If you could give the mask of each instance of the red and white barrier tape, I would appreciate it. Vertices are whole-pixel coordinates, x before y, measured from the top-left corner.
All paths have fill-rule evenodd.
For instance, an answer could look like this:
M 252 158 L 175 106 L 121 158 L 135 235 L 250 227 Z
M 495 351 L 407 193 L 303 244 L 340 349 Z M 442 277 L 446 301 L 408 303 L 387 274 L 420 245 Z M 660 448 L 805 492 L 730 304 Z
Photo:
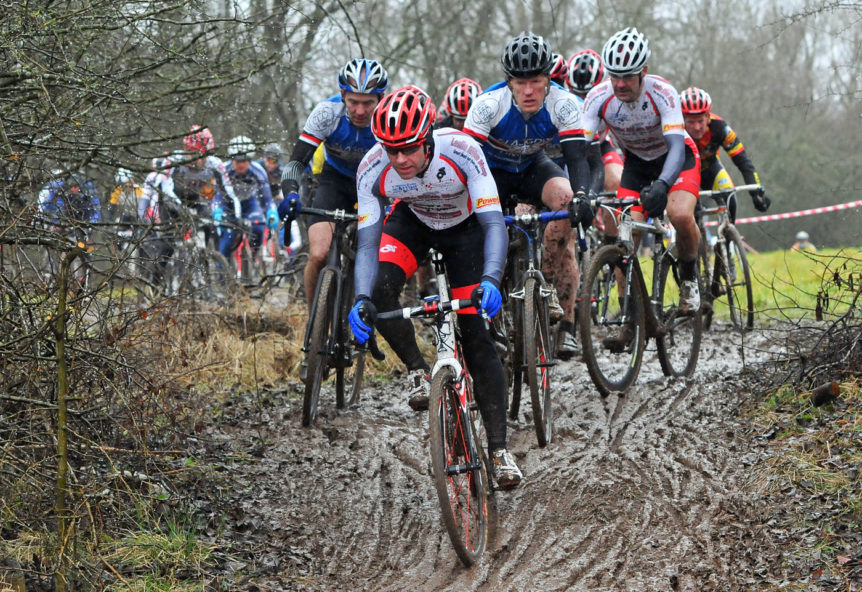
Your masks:
M 851 202 L 792 212 L 761 216 L 737 219 L 735 225 L 750 223 L 789 219 L 805 216 L 843 210 L 858 207 L 862 207 L 862 200 L 859 200 Z M 719 221 L 709 221 L 704 225 L 709 226 L 717 226 Z

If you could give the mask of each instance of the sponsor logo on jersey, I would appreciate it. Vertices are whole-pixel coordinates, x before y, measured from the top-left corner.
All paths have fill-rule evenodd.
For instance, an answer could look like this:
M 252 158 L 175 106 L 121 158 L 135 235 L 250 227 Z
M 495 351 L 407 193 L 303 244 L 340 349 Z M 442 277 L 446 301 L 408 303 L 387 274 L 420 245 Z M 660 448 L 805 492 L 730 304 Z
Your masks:
M 476 210 L 480 209 L 501 204 L 498 196 L 492 197 L 480 198 L 476 200 Z
M 684 128 L 684 124 L 682 123 L 675 123 L 671 124 L 667 124 L 663 125 L 662 129 L 664 133 L 674 130 L 683 130 Z
M 380 253 L 393 253 L 397 251 L 397 246 L 393 244 L 389 244 L 382 246 L 379 250 Z
M 580 111 L 576 102 L 572 100 L 563 100 L 557 102 L 554 106 L 555 113 L 561 124 L 566 127 L 571 127 L 577 123 L 580 115 Z
M 497 99 L 489 99 L 476 103 L 473 109 L 475 112 L 473 119 L 476 123 L 483 124 L 489 123 L 499 109 L 499 105 Z
M 369 214 L 365 213 L 367 214 L 360 214 L 358 218 L 358 224 L 360 225 L 364 223 L 369 218 Z
M 418 185 L 415 183 L 408 183 L 404 184 L 396 184 L 391 187 L 391 192 L 410 192 L 418 190 Z

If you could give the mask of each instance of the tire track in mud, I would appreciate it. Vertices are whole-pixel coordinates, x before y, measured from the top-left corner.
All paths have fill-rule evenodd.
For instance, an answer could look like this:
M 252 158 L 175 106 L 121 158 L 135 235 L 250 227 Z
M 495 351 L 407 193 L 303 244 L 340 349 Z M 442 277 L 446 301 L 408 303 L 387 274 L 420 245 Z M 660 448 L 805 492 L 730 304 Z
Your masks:
M 299 420 L 301 401 L 295 400 L 269 436 L 272 443 L 258 463 L 243 468 L 245 481 L 265 481 L 265 496 L 243 504 L 244 518 L 267 560 L 276 564 L 254 579 L 263 590 L 736 590 L 733 544 L 741 528 L 739 517 L 750 511 L 735 486 L 743 469 L 728 444 L 735 438 L 729 425 L 739 397 L 723 380 L 736 375 L 742 366 L 729 330 L 705 333 L 699 368 L 693 380 L 663 378 L 654 356 L 647 356 L 637 385 L 625 397 L 600 398 L 579 359 L 560 364 L 554 374 L 555 436 L 545 449 L 538 448 L 533 427 L 523 411 L 518 422 L 510 422 L 510 446 L 525 474 L 525 483 L 513 492 L 495 492 L 491 502 L 489 543 L 484 558 L 471 569 L 461 567 L 440 520 L 427 451 L 427 418 L 408 409 L 399 385 L 387 384 L 365 389 L 358 408 L 336 412 L 332 394 L 323 394 L 317 427 L 301 428 Z M 747 362 L 764 355 L 747 351 Z

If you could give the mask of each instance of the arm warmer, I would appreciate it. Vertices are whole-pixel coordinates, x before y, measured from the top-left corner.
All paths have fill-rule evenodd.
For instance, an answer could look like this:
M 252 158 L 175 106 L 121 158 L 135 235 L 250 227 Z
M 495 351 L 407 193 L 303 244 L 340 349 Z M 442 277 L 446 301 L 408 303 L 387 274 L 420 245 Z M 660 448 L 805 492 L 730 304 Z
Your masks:
M 591 183 L 591 168 L 586 157 L 586 143 L 583 138 L 580 138 L 561 142 L 564 159 L 568 169 L 572 189 L 576 194 L 581 192 L 587 193 Z
M 504 217 L 500 211 L 489 211 L 488 212 L 476 213 L 477 219 L 484 232 L 484 255 L 482 280 L 490 281 L 499 288 L 505 264 L 508 247 L 508 237 Z
M 666 183 L 667 187 L 672 187 L 682 170 L 685 158 L 685 137 L 681 135 L 669 135 L 665 136 L 668 147 L 668 151 L 659 179 Z
M 282 174 L 281 183 L 282 192 L 285 196 L 291 192 L 298 192 L 302 174 L 304 170 L 313 157 L 316 147 L 304 141 L 299 140 L 295 145 L 289 162 L 285 166 Z

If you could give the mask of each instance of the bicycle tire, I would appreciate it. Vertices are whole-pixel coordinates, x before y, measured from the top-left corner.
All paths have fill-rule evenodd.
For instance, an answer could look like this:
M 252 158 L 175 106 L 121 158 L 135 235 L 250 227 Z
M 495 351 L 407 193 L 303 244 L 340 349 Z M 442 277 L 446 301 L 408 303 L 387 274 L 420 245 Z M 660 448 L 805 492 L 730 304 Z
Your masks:
M 722 253 L 723 258 L 720 275 L 726 291 L 731 320 L 736 328 L 745 331 L 753 329 L 754 321 L 753 288 L 750 275 L 750 269 L 742 239 L 737 229 L 729 225 L 724 231 L 726 242 L 726 253 Z
M 589 248 L 585 251 L 577 250 L 578 266 L 578 277 L 579 281 L 578 288 L 576 295 L 576 307 L 583 298 L 590 298 L 591 296 L 588 291 L 583 287 L 586 285 L 585 280 L 590 267 L 593 255 L 593 248 Z M 576 313 L 574 319 L 575 327 L 573 328 L 576 332 L 579 319 Z
M 429 404 L 429 445 L 434 483 L 441 510 L 442 521 L 458 557 L 467 568 L 477 561 L 484 551 L 488 533 L 488 474 L 481 454 L 476 427 L 476 410 L 471 408 L 464 414 L 458 402 L 458 378 L 451 367 L 445 366 L 434 375 L 431 382 Z
M 631 290 L 626 324 L 631 332 L 631 340 L 620 350 L 605 346 L 604 342 L 617 334 L 624 327 L 620 320 L 622 314 L 615 270 L 620 268 L 625 278 L 625 272 L 622 249 L 616 245 L 606 245 L 595 254 L 586 281 L 590 293 L 595 295 L 596 300 L 582 299 L 578 311 L 583 358 L 592 381 L 603 397 L 615 393 L 624 394 L 636 380 L 642 363 L 645 346 L 645 297 L 637 285 Z
M 203 291 L 208 293 L 211 298 L 227 304 L 236 296 L 238 288 L 235 275 L 232 268 L 225 257 L 220 252 L 210 249 L 198 250 L 198 254 L 203 257 L 203 264 L 201 268 L 203 275 Z
M 524 370 L 526 363 L 524 347 L 523 326 L 524 308 L 523 299 L 513 300 L 512 313 L 512 333 L 511 337 L 512 351 L 512 385 L 511 398 L 509 406 L 509 418 L 513 420 L 517 420 L 520 408 L 521 395 L 525 377 Z
M 700 310 L 692 316 L 681 316 L 677 314 L 679 308 L 680 282 L 678 262 L 668 255 L 662 261 L 659 280 L 659 293 L 656 299 L 660 306 L 659 319 L 663 329 L 656 338 L 657 353 L 662 370 L 666 376 L 689 377 L 693 374 L 697 364 L 702 336 L 702 316 Z
M 250 245 L 248 238 L 242 240 L 240 247 L 240 257 L 239 261 L 240 269 L 240 277 L 242 285 L 246 287 L 254 286 L 257 282 L 254 254 Z
M 337 357 L 336 364 L 336 406 L 340 409 L 358 403 L 364 372 L 366 358 L 364 349 L 354 348 L 352 341 L 352 332 L 347 321 L 349 312 L 352 307 L 353 295 L 353 281 L 352 266 L 348 265 L 344 267 L 345 273 L 342 289 L 342 297 L 339 334 L 339 340 L 335 352 Z
M 307 370 L 302 413 L 302 425 L 307 427 L 314 423 L 317 417 L 320 392 L 322 384 L 326 377 L 329 364 L 329 355 L 325 350 L 331 342 L 332 322 L 334 318 L 336 302 L 335 286 L 336 278 L 334 269 L 325 269 L 320 273 L 314 316 L 310 323 L 312 328 L 306 355 Z
M 714 299 L 712 287 L 716 277 L 716 271 L 713 267 L 714 260 L 714 256 L 710 256 L 710 248 L 708 245 L 704 229 L 701 227 L 701 236 L 698 248 L 698 275 L 700 280 L 702 307 L 703 330 L 710 330 L 714 314 Z
M 527 365 L 526 369 L 530 392 L 534 426 L 539 447 L 544 447 L 551 441 L 553 429 L 553 416 L 551 402 L 551 369 L 553 362 L 553 348 L 551 337 L 547 297 L 542 297 L 540 281 L 530 276 L 525 283 L 524 316 L 524 344 Z

